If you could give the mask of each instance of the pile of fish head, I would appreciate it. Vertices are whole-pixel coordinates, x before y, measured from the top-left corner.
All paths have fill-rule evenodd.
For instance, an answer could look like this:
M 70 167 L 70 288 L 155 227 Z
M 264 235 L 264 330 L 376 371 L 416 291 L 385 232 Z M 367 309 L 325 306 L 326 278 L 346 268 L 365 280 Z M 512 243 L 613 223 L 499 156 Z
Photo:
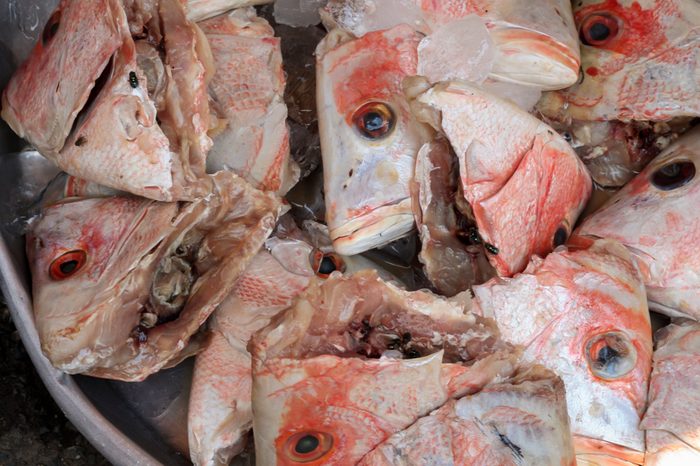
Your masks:
M 416 73 L 416 48 L 421 36 L 409 26 L 401 25 L 388 30 L 369 33 L 358 39 L 338 29 L 329 33 L 317 47 L 317 96 L 326 206 L 326 219 L 335 250 L 340 254 L 352 255 L 386 244 L 410 232 L 414 227 L 409 188 L 417 152 L 431 137 L 430 129 L 417 122 L 411 112 L 401 87 L 403 79 Z
M 591 179 L 583 164 L 566 141 L 548 125 L 509 102 L 465 82 L 446 82 L 431 86 L 419 77 L 406 82 L 406 91 L 417 117 L 445 134 L 459 160 L 460 182 L 464 198 L 468 203 L 491 262 L 500 276 L 510 276 L 524 269 L 532 254 L 545 255 L 555 247 L 564 243 L 591 193 Z
M 42 349 L 54 366 L 67 373 L 81 373 L 121 380 L 141 380 L 165 366 L 178 361 L 185 355 L 188 341 L 231 290 L 237 278 L 257 252 L 273 228 L 279 207 L 278 199 L 254 189 L 234 174 L 223 172 L 212 178 L 211 194 L 192 203 L 162 203 L 136 197 L 108 197 L 88 199 L 67 199 L 49 206 L 32 224 L 27 241 L 27 252 L 32 275 L 34 314 Z
M 654 353 L 654 367 L 651 376 L 648 407 L 640 427 L 646 430 L 647 451 L 644 465 L 662 466 L 698 464 L 700 460 L 700 434 L 697 427 L 697 420 L 700 413 L 700 399 L 697 388 L 700 383 L 700 324 L 686 319 L 681 319 L 656 332 L 656 349 Z
M 641 463 L 645 445 L 643 432 L 638 426 L 645 408 L 652 354 L 652 335 L 645 293 L 640 274 L 632 258 L 623 246 L 611 240 L 597 240 L 583 249 L 558 249 L 543 260 L 535 256 L 525 272 L 512 278 L 497 278 L 474 288 L 474 310 L 495 319 L 503 338 L 511 343 L 525 346 L 523 360 L 542 364 L 560 376 L 565 383 L 568 410 L 577 453 L 583 459 L 593 453 L 610 460 L 624 460 Z
M 267 465 L 289 465 L 299 463 L 338 465 L 356 464 L 362 457 L 391 435 L 408 427 L 420 417 L 441 406 L 451 397 L 459 397 L 476 392 L 495 379 L 513 374 L 518 353 L 499 339 L 493 322 L 467 312 L 468 300 L 464 295 L 449 301 L 426 291 L 408 292 L 382 280 L 372 271 L 362 271 L 349 276 L 332 275 L 323 283 L 313 282 L 291 308 L 275 317 L 269 325 L 253 336 L 249 345 L 253 359 L 253 421 L 257 462 Z
M 459 465 L 510 465 L 529 464 L 559 466 L 576 464 L 566 405 L 564 384 L 555 374 L 541 366 L 535 365 L 521 368 L 507 381 L 486 386 L 478 393 L 455 400 L 450 400 L 429 415 L 421 418 L 408 428 L 393 435 L 365 456 L 358 464 L 364 466 L 389 466 L 402 464 Z
M 320 227 L 309 233 L 296 228 L 289 216 L 282 218 L 274 236 L 269 239 L 237 280 L 232 292 L 213 313 L 208 324 L 210 334 L 205 348 L 196 356 L 188 414 L 188 424 L 190 455 L 196 465 L 228 464 L 231 458 L 243 450 L 247 434 L 252 426 L 251 385 L 251 358 L 246 346 L 252 334 L 267 325 L 272 317 L 291 306 L 295 298 L 306 289 L 314 276 L 325 279 L 332 273 L 347 273 L 377 267 L 362 256 L 342 257 L 322 245 L 331 243 L 327 238 L 318 238 Z M 382 276 L 392 277 L 384 271 L 379 271 Z
M 700 224 L 695 211 L 695 201 L 700 199 L 700 176 L 695 174 L 700 160 L 700 129 L 693 129 L 673 143 L 657 157 L 638 175 L 612 198 L 597 212 L 585 220 L 575 234 L 585 236 L 613 238 L 623 243 L 628 248 L 635 259 L 644 279 L 650 307 L 655 310 L 673 317 L 683 316 L 700 319 L 700 282 L 696 271 L 700 261 L 700 254 L 692 245 L 700 240 Z
M 2 117 L 14 131 L 69 174 L 120 190 L 163 201 L 190 199 L 201 192 L 196 180 L 204 174 L 206 152 L 212 144 L 208 136 L 209 114 L 206 86 L 208 75 L 208 45 L 195 25 L 187 20 L 181 2 L 177 0 L 161 0 L 156 4 L 139 4 L 138 12 L 143 28 L 133 37 L 122 2 L 117 0 L 75 1 L 63 0 L 50 18 L 35 49 L 14 75 L 2 94 Z
M 546 89 L 562 89 L 577 82 L 580 64 L 578 40 L 569 0 L 539 0 L 524 2 L 515 0 L 459 1 L 411 0 L 407 1 L 331 0 L 323 11 L 322 16 L 327 27 L 333 28 L 338 27 L 359 36 L 378 30 L 387 29 L 400 24 L 407 24 L 425 34 L 435 33 L 448 25 L 474 15 L 480 17 L 487 28 L 496 51 L 495 60 L 488 76 L 495 80 Z
M 289 144 L 289 132 L 286 124 L 287 108 L 283 99 L 285 79 L 282 63 L 280 39 L 275 37 L 273 29 L 266 20 L 257 16 L 254 8 L 250 7 L 236 10 L 230 13 L 198 23 L 209 44 L 216 70 L 209 84 L 210 108 L 217 115 L 218 127 L 213 134 L 213 146 L 207 157 L 207 171 L 212 172 L 225 169 L 233 171 L 259 189 L 276 191 L 285 194 L 299 178 L 299 167 L 290 159 Z
M 577 84 L 568 89 L 548 94 L 540 104 L 541 111 L 549 116 L 581 120 L 667 120 L 680 116 L 696 116 L 700 113 L 700 4 L 692 0 L 582 0 L 573 2 L 574 16 L 581 43 L 581 77 Z

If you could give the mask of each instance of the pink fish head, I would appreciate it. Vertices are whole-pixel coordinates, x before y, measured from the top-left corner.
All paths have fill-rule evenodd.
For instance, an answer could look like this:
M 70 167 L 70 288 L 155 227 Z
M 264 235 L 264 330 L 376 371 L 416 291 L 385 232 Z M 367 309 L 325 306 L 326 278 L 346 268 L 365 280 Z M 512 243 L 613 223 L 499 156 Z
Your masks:
M 401 86 L 404 78 L 416 74 L 417 48 L 421 35 L 408 26 L 402 25 L 385 31 L 372 32 L 360 38 L 355 38 L 340 30 L 331 31 L 317 48 L 317 100 L 324 172 L 324 186 L 326 202 L 326 218 L 335 250 L 342 254 L 356 254 L 387 243 L 404 235 L 413 229 L 409 184 L 417 151 L 429 138 L 429 130 L 412 116 Z
M 459 160 L 460 182 L 462 190 L 471 210 L 483 242 L 488 245 L 489 260 L 501 276 L 510 276 L 524 269 L 532 254 L 544 255 L 565 241 L 591 193 L 591 180 L 583 164 L 566 141 L 547 125 L 514 105 L 474 86 L 463 82 L 444 82 L 431 87 L 417 79 L 410 84 L 416 89 L 412 104 L 420 119 L 428 122 L 446 135 Z
M 579 83 L 570 88 L 547 95 L 540 104 L 545 114 L 564 116 L 579 120 L 666 120 L 679 116 L 700 115 L 700 100 L 698 96 L 700 76 L 700 6 L 696 1 L 682 0 L 645 1 L 629 0 L 585 0 L 574 2 L 574 16 L 581 41 L 582 72 Z
M 377 273 L 365 271 L 346 277 L 332 275 L 322 285 L 312 284 L 291 308 L 274 318 L 270 324 L 255 335 L 249 345 L 253 358 L 253 423 L 258 460 L 267 465 L 300 463 L 339 465 L 354 464 L 385 439 L 441 405 L 450 397 L 473 393 L 495 378 L 510 375 L 518 354 L 498 339 L 491 322 L 466 312 L 464 298 L 449 300 L 424 292 L 407 292 L 379 279 Z
M 52 205 L 33 223 L 27 238 L 27 252 L 33 279 L 34 314 L 44 353 L 58 369 L 71 373 L 82 373 L 124 380 L 140 380 L 178 358 L 192 336 L 232 288 L 236 278 L 261 246 L 274 225 L 279 203 L 274 197 L 255 190 L 233 174 L 221 173 L 212 179 L 212 195 L 189 204 L 161 203 L 134 197 L 112 197 L 89 199 L 69 199 Z
M 535 258 L 524 272 L 510 279 L 495 279 L 474 288 L 476 308 L 496 320 L 504 339 L 525 347 L 524 360 L 539 362 L 559 375 L 565 383 L 569 415 L 578 453 L 588 452 L 593 444 L 604 455 L 620 458 L 637 457 L 644 451 L 644 436 L 638 425 L 645 407 L 652 348 L 650 320 L 641 275 L 623 245 L 609 240 L 600 240 L 588 245 L 587 249 L 557 250 L 543 259 Z
M 659 155 L 640 173 L 593 215 L 586 219 L 576 232 L 577 235 L 611 238 L 616 239 L 628 247 L 642 273 L 650 305 L 655 310 L 673 316 L 686 316 L 696 319 L 700 317 L 700 283 L 696 272 L 700 259 L 700 252 L 689 246 L 700 239 L 700 223 L 696 217 L 694 207 L 700 200 L 700 176 L 695 172 L 700 163 L 700 129 L 694 129 L 682 136 Z

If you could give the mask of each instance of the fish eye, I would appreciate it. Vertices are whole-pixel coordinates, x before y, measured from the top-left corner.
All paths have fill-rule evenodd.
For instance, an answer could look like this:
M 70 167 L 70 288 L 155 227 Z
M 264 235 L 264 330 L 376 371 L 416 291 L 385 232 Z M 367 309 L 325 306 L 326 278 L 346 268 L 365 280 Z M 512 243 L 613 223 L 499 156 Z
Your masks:
M 608 14 L 595 13 L 585 18 L 582 23 L 580 31 L 580 38 L 583 44 L 591 46 L 604 46 L 614 39 L 619 34 L 619 23 L 616 18 Z
M 59 10 L 54 13 L 49 19 L 44 28 L 42 35 L 42 42 L 45 46 L 56 34 L 60 25 L 61 11 Z
M 353 118 L 353 122 L 362 137 L 371 140 L 377 140 L 381 139 L 389 134 L 393 128 L 395 123 L 395 116 L 392 110 L 387 104 L 380 102 L 370 102 L 363 105 L 355 111 Z
M 327 278 L 332 272 L 336 271 L 345 272 L 345 264 L 342 258 L 338 255 L 334 253 L 324 253 L 320 250 L 316 250 L 312 253 L 311 264 L 315 274 L 322 278 Z
M 694 163 L 690 161 L 677 161 L 669 163 L 654 171 L 651 177 L 651 184 L 655 187 L 663 191 L 670 191 L 682 187 L 688 183 L 694 178 L 696 171 Z
M 562 245 L 566 242 L 568 236 L 568 232 L 565 226 L 560 226 L 556 231 L 553 238 L 553 247 L 555 248 Z
M 292 461 L 298 463 L 306 463 L 318 460 L 328 453 L 332 449 L 333 443 L 333 437 L 328 434 L 320 432 L 301 432 L 293 435 L 288 438 L 285 444 L 285 455 Z
M 61 255 L 52 261 L 49 268 L 49 275 L 52 280 L 58 281 L 66 279 L 72 276 L 80 270 L 84 265 L 87 259 L 87 253 L 83 250 L 72 250 Z
M 586 346 L 586 355 L 590 370 L 597 377 L 608 380 L 613 380 L 622 377 L 633 369 L 636 363 L 636 351 L 626 335 L 619 332 L 609 332 L 595 336 L 589 340 Z

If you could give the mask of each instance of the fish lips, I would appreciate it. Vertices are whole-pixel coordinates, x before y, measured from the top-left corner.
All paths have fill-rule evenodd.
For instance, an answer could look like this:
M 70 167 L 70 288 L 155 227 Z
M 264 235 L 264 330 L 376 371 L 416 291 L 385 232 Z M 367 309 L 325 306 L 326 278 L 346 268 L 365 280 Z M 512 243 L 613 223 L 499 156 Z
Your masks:
M 410 198 L 405 198 L 397 203 L 383 206 L 348 221 L 340 226 L 329 231 L 333 243 L 333 247 L 338 254 L 349 255 L 354 255 L 389 243 L 404 236 L 412 231 L 414 227 L 414 220 Z
M 498 51 L 490 76 L 497 80 L 529 86 L 539 87 L 545 90 L 554 90 L 568 87 L 576 83 L 579 77 L 580 57 L 577 50 L 570 48 L 546 34 L 509 24 L 500 24 L 496 22 L 490 29 L 491 36 Z

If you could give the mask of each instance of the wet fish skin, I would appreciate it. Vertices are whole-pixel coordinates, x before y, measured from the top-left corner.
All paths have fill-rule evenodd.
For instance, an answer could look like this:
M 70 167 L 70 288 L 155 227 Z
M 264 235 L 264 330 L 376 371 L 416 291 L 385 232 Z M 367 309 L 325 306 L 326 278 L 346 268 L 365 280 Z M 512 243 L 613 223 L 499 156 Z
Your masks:
M 656 348 L 654 355 L 654 366 L 651 376 L 648 407 L 640 427 L 646 430 L 647 447 L 645 465 L 654 466 L 669 466 L 679 464 L 694 464 L 700 461 L 700 438 L 696 424 L 700 410 L 700 399 L 695 389 L 700 381 L 700 372 L 697 367 L 700 356 L 700 326 L 697 322 L 681 319 L 657 331 Z
M 638 460 L 644 451 L 644 436 L 638 425 L 646 404 L 647 388 L 651 367 L 652 339 L 648 308 L 641 275 L 631 256 L 622 245 L 612 240 L 599 240 L 556 250 L 544 259 L 534 256 L 525 272 L 512 278 L 498 278 L 474 287 L 474 311 L 495 319 L 505 341 L 525 346 L 523 360 L 542 364 L 560 376 L 565 383 L 569 414 L 577 454 L 591 452 L 594 447 L 598 454 L 616 460 Z
M 581 81 L 571 88 L 546 94 L 538 106 L 547 115 L 586 121 L 623 120 L 668 120 L 675 117 L 700 115 L 700 100 L 697 96 L 700 89 L 700 7 L 696 1 L 688 0 L 641 1 L 629 0 L 585 0 L 574 2 L 574 19 L 583 41 L 581 46 L 582 70 Z M 584 34 L 595 24 L 605 25 L 609 33 L 605 39 L 587 45 Z
M 313 278 L 327 276 L 318 270 L 320 255 L 328 258 L 344 273 L 367 269 L 375 269 L 377 265 L 361 257 L 341 257 L 333 253 L 328 237 L 318 238 L 319 234 L 327 237 L 327 231 L 300 231 L 289 217 L 280 220 L 275 236 L 268 239 L 237 281 L 233 291 L 218 307 L 209 321 L 209 339 L 205 347 L 196 357 L 188 416 L 190 455 L 196 465 L 225 465 L 242 450 L 252 425 L 251 388 L 251 358 L 246 346 L 252 334 L 268 324 L 272 317 L 290 306 L 295 298 L 306 289 Z M 392 276 L 381 269 L 380 274 L 390 280 Z
M 545 255 L 566 239 L 591 194 L 592 182 L 586 169 L 569 144 L 550 127 L 513 104 L 465 82 L 450 81 L 431 86 L 419 77 L 406 82 L 406 91 L 410 98 L 411 105 L 418 118 L 444 133 L 459 159 L 460 180 L 461 188 L 474 216 L 481 238 L 491 246 L 489 260 L 500 276 L 510 276 L 523 270 L 532 254 Z
M 330 465 L 354 464 L 385 439 L 446 402 L 448 398 L 474 393 L 496 378 L 506 377 L 514 371 L 519 353 L 499 340 L 492 323 L 467 312 L 468 298 L 465 294 L 449 301 L 425 291 L 407 292 L 380 280 L 375 272 L 363 271 L 348 277 L 332 275 L 322 284 L 312 284 L 290 309 L 275 317 L 269 325 L 253 336 L 249 347 L 253 356 L 253 418 L 257 463 L 263 465 L 294 464 L 296 443 L 305 435 L 314 435 L 319 446 L 304 459 Z M 388 354 L 401 348 L 411 354 L 409 347 L 417 351 L 417 357 L 410 359 L 396 359 Z M 390 350 L 392 338 L 401 341 L 398 349 Z M 387 353 L 379 359 L 375 352 Z M 371 358 L 362 356 L 366 350 Z
M 270 3 L 275 0 L 185 0 L 188 19 L 197 22 L 205 20 L 227 12 L 236 9 L 245 7 Z
M 414 228 L 409 189 L 416 153 L 431 136 L 429 129 L 414 119 L 401 89 L 401 82 L 405 77 L 415 74 L 417 63 L 416 48 L 421 36 L 405 24 L 388 30 L 370 33 L 358 39 L 340 30 L 331 31 L 320 43 L 317 50 L 317 100 L 324 172 L 324 188 L 326 199 L 326 219 L 335 250 L 340 254 L 352 255 L 386 244 L 408 233 Z M 364 132 L 359 125 L 366 118 L 371 118 L 370 125 L 382 123 L 379 133 Z
M 207 170 L 212 173 L 224 169 L 234 171 L 259 189 L 275 191 L 283 195 L 294 185 L 299 177 L 299 168 L 290 160 L 289 147 L 289 132 L 286 124 L 287 108 L 283 99 L 285 79 L 282 63 L 280 40 L 274 36 L 274 29 L 262 18 L 258 18 L 253 7 L 247 7 L 199 23 L 210 45 L 216 70 L 209 84 L 210 103 L 224 127 L 213 136 L 214 144 L 207 158 Z
M 676 140 L 600 209 L 585 220 L 576 231 L 576 235 L 616 239 L 626 246 L 634 258 L 642 274 L 650 306 L 653 310 L 675 317 L 700 318 L 697 270 L 700 257 L 694 248 L 688 248 L 700 234 L 700 227 L 693 206 L 700 195 L 700 185 L 696 170 L 700 160 L 700 128 L 689 131 Z M 669 176 L 664 176 L 664 170 L 669 170 Z
M 429 415 L 422 418 L 406 429 L 393 435 L 365 456 L 358 464 L 364 466 L 418 465 L 424 464 L 443 465 L 483 465 L 488 464 L 509 465 L 530 464 L 559 466 L 576 464 L 566 405 L 564 384 L 555 374 L 541 366 L 521 367 L 513 377 L 505 381 L 487 386 L 476 394 L 450 401 Z
M 132 197 L 108 197 L 88 199 L 69 199 L 52 205 L 33 223 L 27 238 L 27 253 L 32 274 L 34 314 L 43 351 L 53 365 L 65 372 L 136 382 L 191 353 L 186 347 L 189 340 L 228 293 L 239 275 L 273 228 L 280 204 L 275 197 L 255 190 L 233 174 L 223 172 L 210 179 L 211 195 L 190 204 L 163 203 Z M 148 328 L 144 328 L 144 312 L 152 306 L 154 280 L 166 265 L 186 253 L 193 276 L 191 287 L 184 295 L 186 300 L 176 316 Z M 186 234 L 195 230 L 194 250 L 190 252 Z M 187 251 L 179 253 L 176 247 L 185 244 Z

